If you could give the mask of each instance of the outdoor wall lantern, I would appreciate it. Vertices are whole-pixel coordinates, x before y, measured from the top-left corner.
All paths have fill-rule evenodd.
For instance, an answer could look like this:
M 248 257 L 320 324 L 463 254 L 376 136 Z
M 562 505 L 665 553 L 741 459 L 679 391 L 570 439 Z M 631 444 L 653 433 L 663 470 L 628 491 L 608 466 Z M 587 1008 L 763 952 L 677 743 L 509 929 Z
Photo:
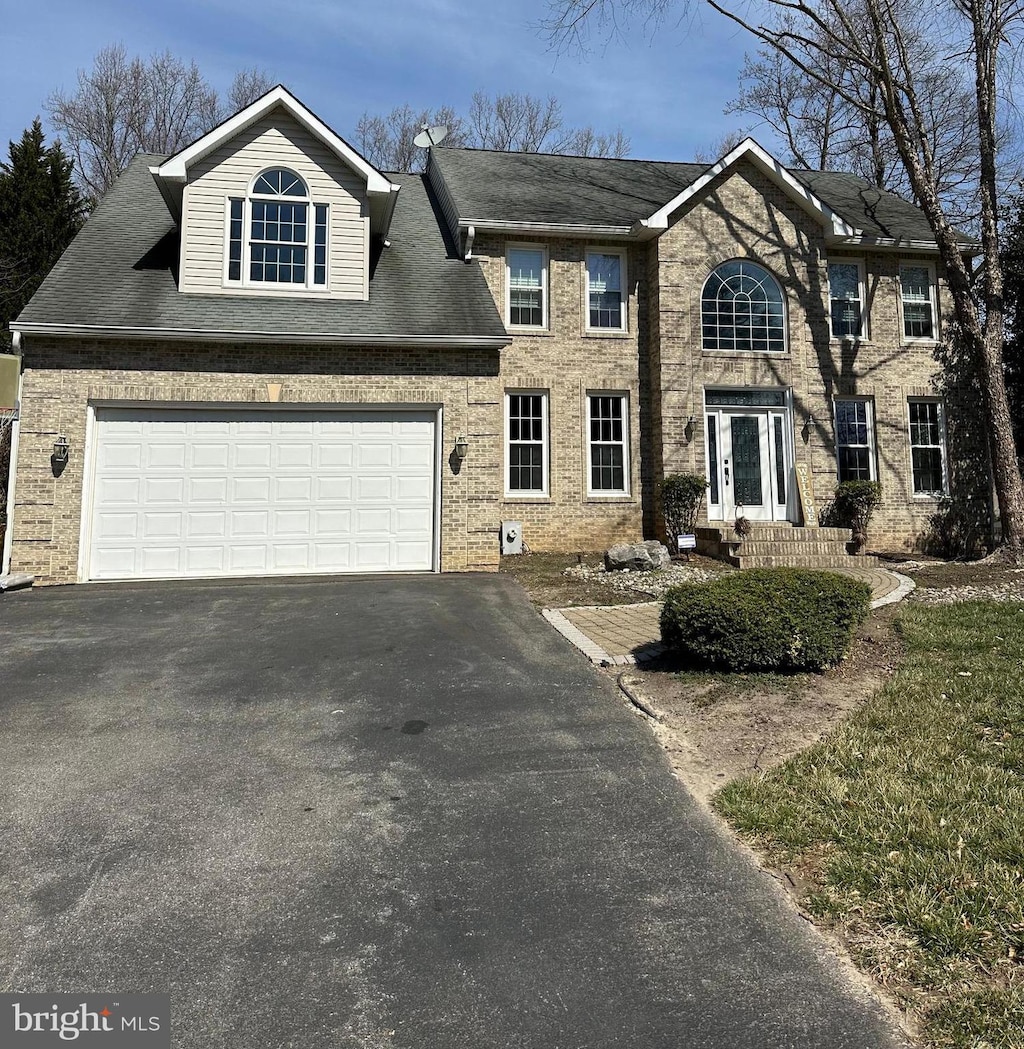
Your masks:
M 456 457 L 460 460 L 464 460 L 468 451 L 468 439 L 464 434 L 457 437 L 455 445 L 455 451 Z
M 65 435 L 61 434 L 56 439 L 53 446 L 53 459 L 55 463 L 64 464 L 68 463 L 69 453 L 69 443 L 68 439 Z
M 697 419 L 692 413 L 688 419 L 685 426 L 684 431 L 685 436 L 688 442 L 692 440 L 696 427 Z

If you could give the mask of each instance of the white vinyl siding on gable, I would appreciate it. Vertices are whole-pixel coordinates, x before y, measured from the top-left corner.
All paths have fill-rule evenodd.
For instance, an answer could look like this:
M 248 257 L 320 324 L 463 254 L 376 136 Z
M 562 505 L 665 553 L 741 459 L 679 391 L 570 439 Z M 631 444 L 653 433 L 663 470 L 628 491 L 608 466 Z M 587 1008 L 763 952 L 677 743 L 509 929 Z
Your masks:
M 369 222 L 364 181 L 320 142 L 284 112 L 277 109 L 194 165 L 183 193 L 181 291 L 238 294 L 238 286 L 228 282 L 227 258 L 229 238 L 230 198 L 244 198 L 255 176 L 264 169 L 281 166 L 297 173 L 306 183 L 311 201 L 327 205 L 329 217 L 327 290 L 295 288 L 284 285 L 245 287 L 245 294 L 286 296 L 300 294 L 364 300 L 368 298 Z

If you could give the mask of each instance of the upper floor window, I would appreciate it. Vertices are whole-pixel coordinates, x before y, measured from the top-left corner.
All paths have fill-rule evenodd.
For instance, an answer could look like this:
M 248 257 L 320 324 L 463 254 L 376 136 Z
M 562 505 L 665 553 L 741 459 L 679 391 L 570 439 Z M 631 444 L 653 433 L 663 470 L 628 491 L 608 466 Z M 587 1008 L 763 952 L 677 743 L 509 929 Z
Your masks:
M 860 338 L 866 337 L 864 301 L 864 286 L 862 266 L 858 261 L 828 263 L 831 333 L 833 338 L 853 337 Z
M 547 257 L 543 247 L 508 246 L 506 255 L 507 297 L 507 324 L 511 327 L 547 328 Z
M 586 252 L 587 281 L 588 329 L 626 331 L 625 286 L 625 255 L 618 252 Z
M 298 175 L 284 168 L 274 168 L 261 173 L 255 178 L 247 198 L 230 198 L 229 211 L 227 278 L 229 282 L 283 285 L 294 287 L 327 287 L 327 244 L 328 206 L 311 202 L 306 184 Z
M 782 291 L 777 281 L 766 269 L 755 263 L 741 259 L 724 263 L 716 268 L 705 283 L 702 295 L 702 338 L 704 350 L 718 350 L 748 352 L 784 352 L 786 348 L 785 319 Z
M 916 265 L 901 265 L 900 270 L 901 297 L 904 333 L 905 338 L 911 340 L 931 340 L 935 338 L 935 285 L 931 267 L 925 263 Z

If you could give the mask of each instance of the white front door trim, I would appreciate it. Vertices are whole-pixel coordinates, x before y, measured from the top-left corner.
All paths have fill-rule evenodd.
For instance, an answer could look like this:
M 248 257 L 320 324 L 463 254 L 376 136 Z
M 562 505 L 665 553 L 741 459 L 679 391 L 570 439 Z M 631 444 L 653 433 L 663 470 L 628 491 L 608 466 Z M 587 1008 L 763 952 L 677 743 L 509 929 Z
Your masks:
M 736 388 L 736 403 L 706 405 L 704 412 L 705 438 L 705 475 L 711 484 L 708 495 L 707 513 L 709 521 L 734 521 L 739 510 L 748 520 L 762 522 L 782 522 L 795 520 L 793 429 L 792 397 L 789 390 L 772 389 Z M 749 428 L 752 423 L 756 427 L 757 447 L 761 484 L 761 503 L 736 503 L 736 465 L 734 455 L 734 428 Z M 763 405 L 738 403 L 757 392 L 769 393 L 780 403 Z M 714 387 L 717 400 L 728 400 L 728 388 Z M 780 486 L 784 486 L 784 500 L 779 502 Z

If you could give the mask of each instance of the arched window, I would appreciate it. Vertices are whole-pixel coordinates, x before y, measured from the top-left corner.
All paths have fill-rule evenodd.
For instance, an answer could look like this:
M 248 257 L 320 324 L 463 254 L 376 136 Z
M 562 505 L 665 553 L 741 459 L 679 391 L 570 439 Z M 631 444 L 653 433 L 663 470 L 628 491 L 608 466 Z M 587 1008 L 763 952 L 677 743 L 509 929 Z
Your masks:
M 327 205 L 311 203 L 307 186 L 300 176 L 285 168 L 272 168 L 257 175 L 246 198 L 231 198 L 230 205 L 228 280 L 242 282 L 244 257 L 244 283 L 273 284 L 306 287 L 325 287 L 327 282 Z
M 741 259 L 727 262 L 717 267 L 706 281 L 702 295 L 702 340 L 704 350 L 770 352 L 785 352 L 786 346 L 784 307 L 781 287 L 763 266 Z

